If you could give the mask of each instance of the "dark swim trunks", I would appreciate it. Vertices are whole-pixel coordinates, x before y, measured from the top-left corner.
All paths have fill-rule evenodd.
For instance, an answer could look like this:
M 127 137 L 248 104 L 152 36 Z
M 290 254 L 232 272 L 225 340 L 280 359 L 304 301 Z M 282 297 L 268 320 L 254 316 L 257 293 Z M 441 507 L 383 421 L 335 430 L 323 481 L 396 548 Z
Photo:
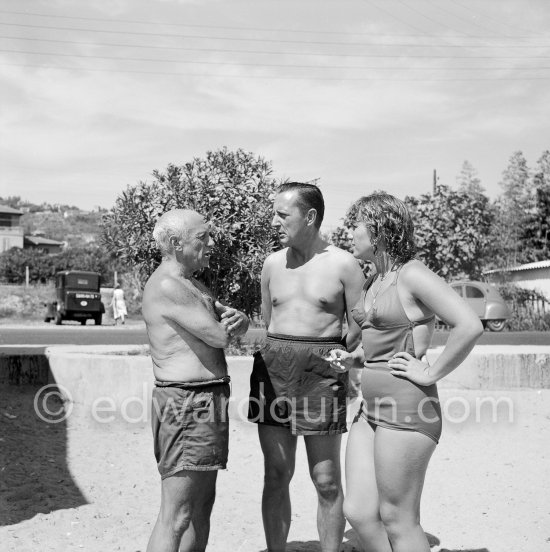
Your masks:
M 164 382 L 156 381 L 152 396 L 152 426 L 154 442 L 154 451 L 160 475 L 163 479 L 183 470 L 202 471 L 212 471 L 226 468 L 228 453 L 228 406 L 230 394 L 229 376 L 215 380 L 202 382 Z
M 347 431 L 346 420 L 346 403 L 348 374 L 337 373 L 324 358 L 334 349 L 345 349 L 341 337 L 320 338 L 291 336 L 278 334 L 268 334 L 265 345 L 254 354 L 254 365 L 250 380 L 251 388 L 250 392 L 248 418 L 251 422 L 288 428 L 293 435 L 320 435 L 339 434 Z

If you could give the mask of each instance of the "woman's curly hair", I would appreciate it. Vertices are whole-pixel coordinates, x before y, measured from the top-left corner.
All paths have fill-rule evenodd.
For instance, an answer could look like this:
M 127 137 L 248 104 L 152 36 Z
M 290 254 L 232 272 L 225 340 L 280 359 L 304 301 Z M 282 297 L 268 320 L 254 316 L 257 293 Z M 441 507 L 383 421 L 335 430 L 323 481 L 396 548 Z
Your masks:
M 402 265 L 415 257 L 417 249 L 414 239 L 414 227 L 411 216 L 407 207 L 401 200 L 385 192 L 378 191 L 366 196 L 362 197 L 353 204 L 348 213 L 348 218 L 353 225 L 363 223 L 369 230 L 374 248 L 375 254 L 379 243 L 383 240 L 387 252 L 397 265 Z

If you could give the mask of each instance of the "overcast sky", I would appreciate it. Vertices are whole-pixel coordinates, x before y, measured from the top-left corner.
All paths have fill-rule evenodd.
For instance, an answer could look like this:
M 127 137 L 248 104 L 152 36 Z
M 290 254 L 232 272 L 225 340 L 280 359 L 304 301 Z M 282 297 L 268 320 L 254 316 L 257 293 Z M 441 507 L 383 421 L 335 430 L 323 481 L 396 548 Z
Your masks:
M 327 202 L 326 226 L 336 226 L 352 200 L 374 189 L 384 189 L 400 197 L 430 192 L 435 168 L 442 183 L 453 185 L 464 160 L 471 161 L 490 196 L 499 194 L 498 183 L 513 151 L 522 150 L 531 168 L 550 145 L 550 9 L 548 0 L 252 0 L 244 1 L 124 0 L 2 0 L 0 7 L 0 196 L 19 195 L 31 201 L 69 203 L 88 210 L 97 205 L 109 208 L 122 190 L 172 163 L 180 164 L 223 146 L 245 149 L 272 161 L 276 177 L 303 180 L 318 178 Z

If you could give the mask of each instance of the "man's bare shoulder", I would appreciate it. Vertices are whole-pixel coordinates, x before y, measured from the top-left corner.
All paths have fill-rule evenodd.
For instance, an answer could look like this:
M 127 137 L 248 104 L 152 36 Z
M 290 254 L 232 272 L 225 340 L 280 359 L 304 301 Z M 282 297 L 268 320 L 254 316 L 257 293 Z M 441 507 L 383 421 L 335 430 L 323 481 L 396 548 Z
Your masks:
M 188 284 L 181 278 L 178 278 L 158 268 L 150 277 L 145 286 L 143 296 L 143 301 L 166 301 L 184 303 L 191 301 L 196 301 L 195 295 Z
M 280 250 L 274 252 L 267 256 L 264 262 L 264 269 L 271 267 L 286 261 L 288 247 Z

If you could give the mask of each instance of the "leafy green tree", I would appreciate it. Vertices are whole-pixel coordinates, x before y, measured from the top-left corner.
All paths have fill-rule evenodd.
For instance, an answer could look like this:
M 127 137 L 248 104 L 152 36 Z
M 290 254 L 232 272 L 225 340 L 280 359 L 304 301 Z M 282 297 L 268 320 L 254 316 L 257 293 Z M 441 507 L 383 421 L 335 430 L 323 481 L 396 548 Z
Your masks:
M 112 284 L 113 271 L 121 268 L 112 258 L 104 247 L 89 246 L 77 248 L 67 248 L 56 254 L 48 254 L 35 249 L 12 248 L 0 255 L 0 278 L 7 283 L 16 283 L 20 284 L 25 282 L 26 268 L 29 267 L 29 282 L 34 283 L 44 283 L 53 278 L 57 272 L 67 270 L 79 270 L 99 272 L 102 277 L 102 284 Z
M 416 242 L 418 247 L 418 256 L 433 270 L 447 280 L 468 277 L 474 279 L 480 277 L 489 240 L 489 231 L 493 217 L 488 198 L 482 192 L 473 194 L 465 191 L 455 191 L 444 185 L 438 185 L 436 194 L 421 194 L 420 198 L 406 197 L 405 201 L 410 210 L 414 221 Z M 336 229 L 332 236 L 332 242 L 343 249 L 351 250 L 351 240 L 349 234 L 352 229 L 352 218 L 348 212 L 343 222 L 343 226 Z M 373 267 L 367 262 L 362 268 L 367 276 Z
M 32 283 L 44 283 L 50 279 L 55 272 L 54 265 L 53 256 L 47 254 L 37 250 L 14 247 L 0 254 L 0 277 L 3 282 L 17 284 L 25 283 L 26 273 L 26 267 L 29 267 L 29 281 Z
M 550 150 L 545 150 L 537 162 L 537 166 L 535 169 L 533 177 L 533 187 L 536 189 L 550 189 Z
M 492 260 L 496 267 L 500 268 L 517 265 L 523 258 L 521 235 L 522 229 L 527 222 L 528 218 L 532 216 L 535 208 L 535 192 L 527 163 L 521 151 L 517 151 L 511 157 L 500 184 L 502 193 L 495 203 L 495 221 L 492 234 Z
M 488 207 L 489 201 L 485 195 L 454 191 L 445 185 L 439 185 L 435 194 L 424 194 L 419 198 L 407 197 L 405 200 L 411 210 L 415 226 L 415 234 L 420 258 L 436 273 L 448 280 L 466 277 L 475 279 L 480 277 L 483 267 L 484 256 L 489 242 L 488 236 L 492 221 L 492 213 Z
M 530 176 L 527 162 L 521 151 L 517 151 L 511 156 L 508 166 L 504 171 L 500 185 L 503 191 L 502 195 L 505 203 L 515 209 L 525 211 L 532 205 L 533 199 L 533 188 L 530 182 Z
M 207 153 L 205 159 L 197 158 L 181 166 L 170 164 L 164 172 L 154 171 L 154 182 L 131 186 L 117 198 L 114 208 L 104 217 L 103 240 L 112 253 L 124 263 L 130 263 L 138 268 L 142 285 L 161 260 L 151 235 L 156 221 L 164 212 L 176 208 L 188 208 L 196 210 L 215 224 L 214 238 L 216 242 L 209 269 L 200 276 L 220 299 L 250 314 L 258 313 L 260 308 L 260 275 L 264 258 L 277 247 L 270 224 L 272 217 L 272 204 L 276 183 L 272 176 L 271 163 L 242 150 L 230 151 L 225 148 Z
M 53 255 L 54 273 L 66 270 L 80 270 L 97 272 L 101 274 L 101 281 L 102 285 L 111 285 L 113 282 L 114 271 L 122 268 L 119 262 L 114 259 L 104 246 L 98 246 L 93 244 L 85 247 L 69 247 L 57 255 Z
M 462 166 L 461 173 L 457 177 L 458 188 L 460 192 L 475 194 L 481 194 L 485 193 L 485 190 L 481 184 L 477 171 L 469 161 L 465 160 Z
M 521 262 L 533 262 L 550 258 L 550 151 L 546 150 L 538 161 L 533 177 L 533 186 L 535 189 L 535 206 L 534 210 L 528 212 L 526 219 L 520 230 L 519 240 L 521 243 Z

